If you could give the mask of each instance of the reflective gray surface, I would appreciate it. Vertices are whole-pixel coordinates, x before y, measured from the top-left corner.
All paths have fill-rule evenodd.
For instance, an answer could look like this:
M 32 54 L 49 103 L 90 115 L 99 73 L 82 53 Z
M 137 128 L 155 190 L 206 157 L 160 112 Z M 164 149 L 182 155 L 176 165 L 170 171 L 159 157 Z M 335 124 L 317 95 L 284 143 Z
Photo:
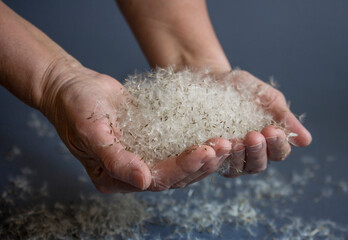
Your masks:
M 335 190 L 332 196 L 317 200 L 325 186 L 325 180 L 329 175 L 333 182 L 348 181 L 347 172 L 348 166 L 347 151 L 348 115 L 347 107 L 348 99 L 347 93 L 348 87 L 346 77 L 348 73 L 348 1 L 305 1 L 224 1 L 209 1 L 208 4 L 214 27 L 226 53 L 233 66 L 238 66 L 267 81 L 273 75 L 285 95 L 292 102 L 291 107 L 294 112 L 299 114 L 306 112 L 307 116 L 305 124 L 313 135 L 313 142 L 310 147 L 303 149 L 294 149 L 292 154 L 285 162 L 270 164 L 284 176 L 303 170 L 303 164 L 300 160 L 304 155 L 316 158 L 316 163 L 305 166 L 315 169 L 315 165 L 320 165 L 320 169 L 315 171 L 316 176 L 307 186 L 299 202 L 276 205 L 278 209 L 289 208 L 293 214 L 305 220 L 329 219 L 343 226 L 347 226 L 348 220 L 347 194 Z M 85 65 L 97 71 L 105 73 L 121 80 L 136 69 L 141 71 L 149 68 L 135 40 L 113 1 L 41 1 L 4 1 L 18 13 L 40 28 Z M 68 201 L 78 199 L 78 193 L 96 193 L 91 184 L 78 181 L 78 176 L 84 175 L 82 166 L 67 153 L 61 152 L 62 148 L 57 137 L 40 137 L 32 127 L 28 126 L 33 110 L 19 101 L 4 89 L 0 87 L 0 189 L 4 190 L 10 175 L 16 175 L 23 167 L 28 166 L 37 172 L 32 178 L 34 185 L 40 185 L 44 180 L 48 182 L 52 201 Z M 223 226 L 222 239 L 241 238 L 252 238 L 252 236 L 234 230 L 236 225 L 227 224 Z M 14 144 L 22 150 L 22 155 L 11 161 L 5 160 Z M 150 227 L 150 240 L 158 233 L 164 235 L 170 231 L 164 227 Z M 200 235 L 196 231 L 195 236 L 207 239 L 216 238 L 209 234 Z M 231 198 L 237 194 L 230 190 L 224 195 Z M 219 185 L 235 179 L 227 180 L 218 178 Z M 258 237 L 268 237 L 260 231 Z M 347 236 L 347 232 L 341 232 L 337 235 Z M 249 177 L 242 177 L 243 181 Z

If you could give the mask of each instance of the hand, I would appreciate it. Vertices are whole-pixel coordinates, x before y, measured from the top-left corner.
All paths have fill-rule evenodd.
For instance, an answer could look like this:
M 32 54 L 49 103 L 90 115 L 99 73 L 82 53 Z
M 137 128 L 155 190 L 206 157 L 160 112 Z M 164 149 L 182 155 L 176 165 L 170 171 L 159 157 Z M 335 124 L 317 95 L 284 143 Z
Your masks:
M 192 157 L 181 155 L 182 159 L 189 160 L 186 164 L 186 168 L 190 167 L 192 174 L 170 187 L 183 187 L 187 185 L 201 180 L 218 169 L 226 159 L 228 168 L 222 175 L 233 178 L 245 174 L 254 174 L 265 170 L 267 166 L 267 159 L 278 161 L 284 160 L 291 152 L 291 145 L 303 147 L 309 145 L 311 141 L 311 135 L 290 111 L 282 93 L 268 84 L 258 79 L 249 73 L 244 71 L 235 71 L 232 78 L 228 75 L 232 85 L 242 85 L 244 84 L 253 89 L 256 103 L 261 106 L 264 110 L 272 115 L 277 125 L 266 126 L 260 133 L 255 131 L 247 133 L 244 139 L 236 139 L 228 140 L 224 138 L 214 138 L 209 140 L 201 147 L 192 147 L 197 150 L 192 153 Z M 175 165 L 170 166 L 170 161 L 159 162 L 158 167 L 163 165 L 165 170 L 176 168 Z M 210 160 L 203 168 L 199 164 L 199 160 L 210 156 Z M 227 75 L 224 73 L 217 73 L 217 78 Z M 295 133 L 299 136 L 293 137 L 289 137 L 289 133 Z M 169 172 L 168 176 L 176 177 Z M 199 155 L 205 153 L 205 157 Z M 206 153 L 202 149 L 207 149 Z M 179 155 L 177 161 L 181 159 Z M 180 169 L 176 170 L 180 173 Z
M 291 112 L 288 107 L 285 98 L 281 92 L 245 71 L 237 71 L 236 75 L 231 80 L 233 84 L 252 84 L 255 88 L 255 99 L 259 105 L 272 115 L 274 119 L 282 128 L 270 125 L 264 128 L 261 133 L 253 131 L 248 133 L 244 139 L 236 139 L 232 140 L 232 155 L 228 158 L 230 165 L 230 170 L 224 175 L 227 177 L 236 177 L 242 174 L 249 174 L 261 172 L 267 168 L 267 158 L 274 161 L 279 161 L 283 160 L 290 154 L 291 150 L 290 144 L 294 146 L 303 147 L 309 145 L 312 139 L 310 134 Z M 297 133 L 296 137 L 288 137 L 288 133 Z M 262 88 L 262 93 L 258 92 Z
M 183 187 L 196 179 L 208 175 L 216 170 L 231 150 L 231 143 L 225 139 L 212 139 L 205 145 L 191 147 L 178 156 L 173 156 L 160 162 L 150 170 L 140 157 L 128 151 L 120 144 L 119 140 L 122 136 L 122 131 L 117 126 L 115 112 L 117 104 L 122 102 L 122 97 L 127 97 L 127 93 L 121 84 L 114 79 L 85 68 L 76 62 L 66 62 L 59 60 L 53 64 L 47 71 L 40 103 L 40 109 L 54 125 L 61 138 L 73 155 L 80 160 L 97 189 L 104 193 L 144 191 L 143 190 L 159 191 L 171 188 Z

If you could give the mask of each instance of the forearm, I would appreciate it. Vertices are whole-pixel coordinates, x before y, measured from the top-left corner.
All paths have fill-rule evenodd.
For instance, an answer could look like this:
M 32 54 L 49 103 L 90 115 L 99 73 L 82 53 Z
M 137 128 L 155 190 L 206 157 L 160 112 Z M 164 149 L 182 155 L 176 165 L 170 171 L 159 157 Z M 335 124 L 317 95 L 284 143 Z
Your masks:
M 39 108 L 45 82 L 45 75 L 52 65 L 61 59 L 73 59 L 68 54 L 37 28 L 25 20 L 10 9 L 4 3 L 0 1 L 0 84 L 2 85 L 24 102 L 36 108 Z
M 229 71 L 231 67 L 216 36 L 209 18 L 205 2 L 204 0 L 147 0 L 143 1 L 131 0 L 116 0 L 119 6 L 130 26 L 150 64 L 152 68 L 156 66 L 164 67 L 175 64 L 179 68 L 184 66 L 203 67 L 207 66 L 219 71 Z

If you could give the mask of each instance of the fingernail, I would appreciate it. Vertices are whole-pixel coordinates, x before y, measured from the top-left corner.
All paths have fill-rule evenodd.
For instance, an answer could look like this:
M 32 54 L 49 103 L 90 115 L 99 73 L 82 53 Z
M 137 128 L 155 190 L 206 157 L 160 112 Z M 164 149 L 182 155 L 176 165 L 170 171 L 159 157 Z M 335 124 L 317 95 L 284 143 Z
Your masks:
M 274 137 L 267 137 L 266 140 L 268 144 L 274 144 L 278 139 L 278 137 L 276 136 L 272 136 Z
M 243 145 L 243 149 L 241 149 L 235 152 L 233 152 L 233 157 L 238 159 L 242 158 L 240 159 L 244 159 L 245 155 L 245 148 Z
M 261 143 L 251 146 L 246 147 L 248 148 L 248 151 L 252 152 L 256 152 L 260 151 L 262 147 L 262 143 Z
M 132 172 L 129 175 L 129 183 L 136 187 L 141 189 L 144 190 L 145 186 L 145 178 L 144 176 L 140 171 L 136 170 Z

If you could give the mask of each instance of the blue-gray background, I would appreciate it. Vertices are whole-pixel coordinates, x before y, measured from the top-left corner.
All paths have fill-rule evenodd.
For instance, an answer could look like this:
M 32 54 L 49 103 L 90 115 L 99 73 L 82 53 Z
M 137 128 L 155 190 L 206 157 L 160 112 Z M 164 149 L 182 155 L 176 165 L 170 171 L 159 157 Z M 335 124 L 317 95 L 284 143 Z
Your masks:
M 279 167 L 285 169 L 293 165 L 296 157 L 306 154 L 319 158 L 334 156 L 336 160 L 324 170 L 333 176 L 347 180 L 348 156 L 348 113 L 347 109 L 348 97 L 348 85 L 347 81 L 348 69 L 348 1 L 340 0 L 329 1 L 323 0 L 291 0 L 285 1 L 267 0 L 263 1 L 225 0 L 223 1 L 208 1 L 209 12 L 218 37 L 232 65 L 240 67 L 265 80 L 273 76 L 280 85 L 280 89 L 291 102 L 291 109 L 298 114 L 306 112 L 307 116 L 305 124 L 313 135 L 313 144 L 305 149 L 295 149 L 293 155 Z M 97 71 L 108 74 L 120 80 L 136 70 L 145 70 L 149 69 L 146 61 L 130 30 L 113 1 L 81 0 L 67 1 L 37 0 L 35 1 L 3 1 L 19 14 L 41 29 L 68 52 L 87 66 Z M 20 146 L 30 159 L 29 165 L 36 165 L 42 172 L 40 176 L 42 180 L 55 179 L 55 189 L 57 196 L 68 198 L 69 192 L 74 192 L 74 186 L 66 183 L 77 179 L 73 177 L 75 169 L 82 168 L 77 161 L 65 162 L 58 158 L 48 143 L 41 140 L 27 127 L 27 119 L 32 110 L 14 97 L 4 89 L 0 87 L 0 153 L 4 155 L 14 145 Z M 348 209 L 346 197 L 339 200 L 333 199 L 312 207 L 304 207 L 302 211 L 304 215 L 326 217 L 347 224 Z M 9 172 L 14 171 L 21 166 L 0 161 L 1 184 L 5 182 Z

